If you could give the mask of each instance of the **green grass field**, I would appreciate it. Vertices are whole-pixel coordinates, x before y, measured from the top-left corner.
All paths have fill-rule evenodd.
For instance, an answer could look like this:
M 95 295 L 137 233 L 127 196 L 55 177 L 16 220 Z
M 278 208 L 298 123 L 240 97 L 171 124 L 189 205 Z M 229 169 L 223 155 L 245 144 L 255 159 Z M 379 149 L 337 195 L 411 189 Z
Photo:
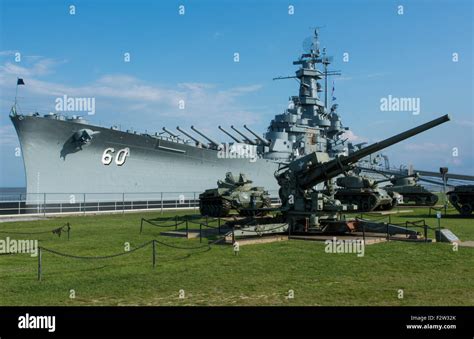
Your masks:
M 101 260 L 83 260 L 61 257 L 43 251 L 43 281 L 37 281 L 37 267 L 38 259 L 27 254 L 0 255 L 0 305 L 312 305 L 474 305 L 474 247 L 459 247 L 458 251 L 453 251 L 453 246 L 445 243 L 430 244 L 399 242 L 394 241 L 365 246 L 365 256 L 359 257 L 355 254 L 326 254 L 323 242 L 291 240 L 281 242 L 242 246 L 239 256 L 234 255 L 231 246 L 213 245 L 210 250 L 180 250 L 157 244 L 157 266 L 152 268 L 152 247 L 148 246 L 125 256 Z M 0 231 L 25 232 L 50 230 L 68 221 L 72 228 L 70 241 L 64 234 L 59 238 L 51 233 L 38 236 L 41 246 L 65 253 L 83 256 L 107 255 L 124 251 L 124 243 L 129 242 L 132 248 L 153 239 L 182 246 L 198 246 L 200 241 L 160 236 L 161 228 L 145 226 L 143 233 L 139 234 L 140 217 L 154 218 L 180 214 L 191 214 L 192 210 L 161 214 L 157 212 L 86 216 L 69 216 L 37 221 L 4 223 L 0 224 Z M 461 219 L 453 212 L 442 220 L 442 226 L 450 229 L 463 241 L 474 240 L 474 219 Z M 429 225 L 436 226 L 436 218 L 428 216 L 428 209 L 416 209 L 416 213 L 405 214 L 391 218 L 393 222 L 426 218 Z M 32 239 L 27 236 L 2 234 L 0 239 Z M 294 299 L 287 299 L 289 290 L 294 290 Z M 399 289 L 403 290 L 403 299 L 398 299 Z M 179 298 L 180 289 L 184 291 L 184 298 Z M 72 289 L 76 298 L 70 298 Z

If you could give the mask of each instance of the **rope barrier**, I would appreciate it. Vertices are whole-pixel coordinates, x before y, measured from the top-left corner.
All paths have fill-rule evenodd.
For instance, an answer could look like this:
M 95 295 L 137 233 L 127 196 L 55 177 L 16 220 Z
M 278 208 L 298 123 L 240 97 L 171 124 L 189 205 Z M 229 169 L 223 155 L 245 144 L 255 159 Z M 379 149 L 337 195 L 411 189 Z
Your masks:
M 183 224 L 185 221 L 176 222 L 173 224 L 167 225 L 163 225 L 163 223 L 156 223 L 151 220 L 143 218 L 141 219 L 141 223 L 142 225 L 144 221 L 145 222 L 151 224 L 153 226 L 157 227 L 161 227 L 165 228 L 179 225 Z
M 128 251 L 123 252 L 115 254 L 102 256 L 80 256 L 63 253 L 41 246 L 39 248 L 42 250 L 61 256 L 76 259 L 94 260 L 95 259 L 107 259 L 111 258 L 125 255 L 130 254 L 138 250 L 147 246 L 153 242 L 153 240 L 145 243 L 135 248 Z
M 207 251 L 211 250 L 211 245 L 215 244 L 223 239 L 224 237 L 220 238 L 203 246 L 185 247 L 168 244 L 164 242 L 154 239 L 143 244 L 128 251 L 109 255 L 99 256 L 81 256 L 64 253 L 41 246 L 38 247 L 39 252 L 38 255 L 38 280 L 40 281 L 42 277 L 42 269 L 43 265 L 42 256 L 42 250 L 59 256 L 64 257 L 75 259 L 92 260 L 97 260 L 108 259 L 121 256 L 130 254 L 147 246 L 151 244 L 153 249 L 152 258 L 152 262 L 154 269 L 156 266 L 156 244 L 160 244 L 167 247 L 184 250 L 193 250 L 207 248 Z
M 60 237 L 63 230 L 66 229 L 66 232 L 68 232 L 68 239 L 71 227 L 69 223 L 66 223 L 66 224 L 62 226 L 48 231 L 30 232 L 18 232 L 4 231 L 0 231 L 0 233 L 5 234 L 25 235 L 32 235 L 45 234 L 49 233 L 56 234 Z

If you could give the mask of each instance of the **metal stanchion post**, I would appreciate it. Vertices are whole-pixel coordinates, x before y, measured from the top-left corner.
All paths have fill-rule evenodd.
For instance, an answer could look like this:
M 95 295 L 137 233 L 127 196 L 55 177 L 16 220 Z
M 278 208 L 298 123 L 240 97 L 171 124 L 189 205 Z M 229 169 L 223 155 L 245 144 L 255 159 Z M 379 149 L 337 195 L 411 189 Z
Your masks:
M 157 267 L 156 266 L 156 244 L 155 240 L 152 240 L 153 258 L 152 256 L 153 264 L 153 268 Z
M 441 235 L 440 230 L 441 232 L 441 227 L 440 222 L 441 218 L 439 216 L 438 221 L 438 237 L 437 241 L 440 242 L 441 242 Z
M 38 250 L 38 281 L 41 281 L 42 277 L 42 254 L 41 247 L 39 247 Z
M 363 238 L 364 243 L 365 245 L 365 223 L 362 223 Z

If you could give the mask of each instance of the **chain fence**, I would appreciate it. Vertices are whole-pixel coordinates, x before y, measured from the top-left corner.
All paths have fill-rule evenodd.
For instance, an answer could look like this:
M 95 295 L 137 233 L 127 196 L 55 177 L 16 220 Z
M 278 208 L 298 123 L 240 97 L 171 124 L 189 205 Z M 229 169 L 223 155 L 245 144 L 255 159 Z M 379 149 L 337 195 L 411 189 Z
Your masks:
M 71 227 L 69 222 L 68 222 L 62 226 L 46 231 L 26 232 L 5 231 L 5 230 L 0 231 L 0 234 L 22 235 L 37 235 L 46 234 L 50 233 L 58 235 L 60 238 L 63 231 L 67 232 L 68 240 L 70 239 L 70 235 Z

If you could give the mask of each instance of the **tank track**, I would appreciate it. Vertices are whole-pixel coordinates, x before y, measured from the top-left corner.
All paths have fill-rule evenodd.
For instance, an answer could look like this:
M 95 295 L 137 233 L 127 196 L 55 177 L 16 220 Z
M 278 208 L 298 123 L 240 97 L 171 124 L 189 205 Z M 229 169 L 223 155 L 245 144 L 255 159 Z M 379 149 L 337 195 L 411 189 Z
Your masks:
M 379 200 L 376 194 L 371 192 L 357 193 L 358 194 L 351 193 L 347 193 L 339 192 L 335 194 L 335 198 L 339 200 L 344 204 L 354 204 L 358 206 L 358 211 L 363 212 L 371 212 L 381 205 L 379 205 Z
M 461 215 L 467 217 L 471 216 L 473 211 L 474 205 L 474 198 L 472 194 L 467 194 L 451 192 L 447 194 L 451 203 Z
M 430 193 L 426 194 L 422 193 L 402 193 L 404 202 L 406 204 L 413 202 L 418 206 L 434 206 L 438 201 L 438 197 L 435 195 Z
M 200 199 L 199 206 L 200 213 L 204 216 L 219 217 L 223 217 L 228 216 L 232 207 L 230 202 L 224 199 L 216 198 L 204 198 Z

